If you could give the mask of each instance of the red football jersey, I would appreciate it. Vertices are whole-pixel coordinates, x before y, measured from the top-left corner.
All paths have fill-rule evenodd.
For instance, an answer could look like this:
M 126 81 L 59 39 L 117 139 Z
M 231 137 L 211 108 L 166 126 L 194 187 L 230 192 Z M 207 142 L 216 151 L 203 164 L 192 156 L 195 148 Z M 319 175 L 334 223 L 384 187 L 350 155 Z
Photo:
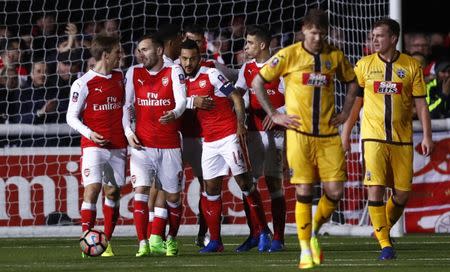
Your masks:
M 235 86 L 249 91 L 249 119 L 248 126 L 249 130 L 254 131 L 264 131 L 262 123 L 267 114 L 265 112 L 261 106 L 259 102 L 255 93 L 251 87 L 252 82 L 255 76 L 257 75 L 264 64 L 259 64 L 254 59 L 247 62 L 241 67 L 238 80 Z M 285 103 L 284 98 L 284 94 L 283 85 L 279 80 L 275 80 L 264 84 L 264 87 L 274 108 L 278 108 L 282 107 Z M 280 129 L 278 126 L 273 129 Z
M 129 91 L 134 93 L 133 105 L 135 110 L 136 124 L 135 134 L 143 145 L 147 147 L 158 148 L 180 148 L 180 137 L 179 133 L 180 127 L 180 118 L 168 124 L 162 124 L 158 121 L 165 112 L 175 109 L 177 101 L 175 92 L 185 93 L 184 74 L 178 65 L 168 67 L 166 66 L 156 73 L 150 72 L 141 65 L 130 67 L 130 71 L 127 72 L 127 81 L 132 82 L 132 90 L 129 90 L 127 82 L 127 97 Z
M 187 97 L 198 96 L 208 96 L 215 101 L 215 107 L 211 110 L 195 109 L 196 115 L 199 121 L 204 139 L 205 142 L 212 142 L 224 138 L 237 132 L 237 119 L 232 107 L 232 103 L 228 97 L 234 89 L 228 80 L 217 69 L 213 68 L 201 67 L 197 74 L 194 78 L 189 78 L 186 83 L 187 87 Z
M 182 128 L 181 130 L 183 137 L 194 138 L 196 138 L 203 137 L 201 127 L 197 117 L 196 114 L 195 110 L 186 110 L 183 115 L 182 122 Z M 201 59 L 200 64 L 201 67 L 215 68 L 215 63 L 213 60 Z
M 122 121 L 123 107 L 125 99 L 125 91 L 123 81 L 123 75 L 121 71 L 114 71 L 109 75 L 106 76 L 91 70 L 85 74 L 74 82 L 71 88 L 71 93 L 67 117 L 67 123 L 82 134 L 81 147 L 101 147 L 89 139 L 89 135 L 91 130 L 101 135 L 111 142 L 103 148 L 112 149 L 125 148 L 127 144 L 122 125 Z

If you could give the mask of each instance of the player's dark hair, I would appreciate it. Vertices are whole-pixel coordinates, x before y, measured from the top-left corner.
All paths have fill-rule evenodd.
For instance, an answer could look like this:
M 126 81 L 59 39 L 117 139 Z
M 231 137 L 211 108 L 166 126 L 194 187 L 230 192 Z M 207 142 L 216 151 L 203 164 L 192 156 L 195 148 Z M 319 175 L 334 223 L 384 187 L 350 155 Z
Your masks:
M 396 21 L 390 18 L 383 18 L 385 19 L 381 19 L 374 23 L 373 28 L 379 27 L 385 25 L 388 27 L 390 34 L 395 36 L 398 37 L 400 36 L 400 24 Z
M 157 34 L 158 33 L 149 33 L 151 34 L 146 34 L 139 39 L 138 43 L 139 43 L 144 40 L 148 40 L 147 39 L 151 40 L 153 44 L 157 45 L 157 47 L 164 47 L 164 43 L 163 42 Z
M 172 24 L 165 24 L 161 26 L 158 31 L 157 34 L 160 40 L 161 40 L 164 42 L 175 39 L 179 34 L 180 36 L 180 28 L 178 25 Z
M 318 9 L 311 9 L 306 15 L 303 19 L 303 25 L 308 27 L 312 27 L 314 26 L 320 29 L 328 31 L 328 25 L 329 25 L 327 13 L 325 11 Z
M 183 28 L 183 32 L 185 35 L 188 31 L 190 33 L 204 35 L 204 28 L 197 24 L 191 24 L 186 26 Z
M 268 47 L 271 41 L 271 37 L 272 39 L 270 32 L 267 27 L 263 26 L 255 25 L 251 25 L 253 26 L 248 26 L 246 30 L 246 34 L 249 35 L 255 36 L 259 39 L 263 41 L 267 46 Z
M 103 52 L 110 53 L 114 47 L 120 44 L 118 37 L 108 36 L 100 34 L 93 39 L 93 40 L 91 44 L 90 51 L 91 55 L 95 58 L 96 61 L 102 60 L 101 59 Z
M 198 53 L 200 53 L 200 50 L 196 42 L 190 39 L 187 39 L 181 43 L 181 49 L 187 49 L 191 50 L 193 49 L 197 50 Z

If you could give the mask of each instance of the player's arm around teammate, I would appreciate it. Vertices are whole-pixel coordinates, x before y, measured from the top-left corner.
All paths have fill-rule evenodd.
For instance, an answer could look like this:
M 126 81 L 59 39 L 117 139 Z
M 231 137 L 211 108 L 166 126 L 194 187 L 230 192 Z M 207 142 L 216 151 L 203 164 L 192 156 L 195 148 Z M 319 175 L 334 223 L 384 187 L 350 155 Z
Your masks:
M 223 251 L 223 246 L 220 235 L 220 226 L 222 206 L 221 196 L 222 180 L 229 173 L 230 169 L 236 181 L 245 195 L 244 201 L 247 201 L 252 210 L 251 215 L 247 220 L 256 220 L 252 223 L 256 225 L 261 232 L 266 228 L 265 216 L 262 207 L 262 203 L 258 191 L 251 181 L 248 172 L 248 165 L 246 149 L 241 146 L 240 138 L 244 138 L 246 133 L 244 122 L 244 109 L 241 95 L 221 72 L 213 68 L 202 67 L 199 65 L 200 59 L 200 50 L 193 40 L 187 40 L 182 44 L 181 57 L 181 64 L 188 78 L 186 82 L 188 97 L 203 96 L 208 96 L 215 101 L 215 107 L 209 110 L 197 109 L 197 116 L 202 128 L 204 139 L 202 157 L 202 169 L 206 187 L 206 196 L 202 200 L 202 208 L 211 235 L 211 239 L 208 245 L 200 251 L 200 253 L 219 252 Z M 232 100 L 236 112 L 233 112 L 230 100 Z M 264 238 L 268 238 L 266 232 Z

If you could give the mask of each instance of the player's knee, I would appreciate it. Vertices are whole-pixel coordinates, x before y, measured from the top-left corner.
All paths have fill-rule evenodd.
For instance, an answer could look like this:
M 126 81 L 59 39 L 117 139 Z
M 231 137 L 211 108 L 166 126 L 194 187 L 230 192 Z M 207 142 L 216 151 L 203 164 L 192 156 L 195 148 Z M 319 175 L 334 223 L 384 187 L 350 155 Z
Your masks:
M 397 190 L 395 195 L 393 199 L 395 203 L 396 204 L 400 206 L 405 206 L 408 201 L 409 197 L 409 192 L 405 192 L 405 191 L 400 192 Z
M 139 186 L 135 188 L 135 193 L 143 194 L 148 195 L 149 195 L 150 191 L 150 187 L 148 186 Z
M 104 186 L 104 190 L 105 196 L 106 197 L 112 200 L 117 201 L 120 197 L 120 189 L 119 187 L 111 186 Z
M 217 186 L 217 184 L 207 184 L 207 185 L 205 189 L 206 193 L 209 195 L 219 195 L 221 192 L 221 187 Z
M 313 196 L 311 195 L 301 195 L 297 194 L 296 196 L 297 202 L 308 204 L 312 203 Z
M 252 179 L 248 173 L 245 173 L 234 176 L 234 178 L 235 180 L 242 191 L 248 191 L 252 188 L 253 184 L 253 183 Z
M 329 192 L 328 192 L 325 194 L 328 199 L 333 202 L 338 202 L 342 199 L 343 195 L 343 191 L 337 190 L 339 191 Z
M 167 193 L 166 197 L 166 201 L 172 203 L 178 203 L 180 200 L 180 194 L 178 193 Z
M 91 184 L 85 187 L 83 197 L 85 202 L 94 203 L 96 202 L 101 189 L 101 184 L 99 183 L 93 183 L 95 184 Z

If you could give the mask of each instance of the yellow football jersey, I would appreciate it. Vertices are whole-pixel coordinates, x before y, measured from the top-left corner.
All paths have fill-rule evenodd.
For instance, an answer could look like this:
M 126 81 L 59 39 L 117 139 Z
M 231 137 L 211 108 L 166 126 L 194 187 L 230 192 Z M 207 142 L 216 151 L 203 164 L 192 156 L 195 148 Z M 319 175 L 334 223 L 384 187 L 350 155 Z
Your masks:
M 355 70 L 360 87 L 364 88 L 363 94 L 364 100 L 364 110 L 361 128 L 361 135 L 362 139 L 384 141 L 391 143 L 412 143 L 412 110 L 414 97 L 426 97 L 426 88 L 422 72 L 422 69 L 417 61 L 408 55 L 399 53 L 396 59 L 391 62 L 386 62 L 377 53 L 361 58 L 356 65 Z
M 260 75 L 268 82 L 283 77 L 285 85 L 285 102 L 287 114 L 294 114 L 300 116 L 301 127 L 297 131 L 306 135 L 317 136 L 326 136 L 337 135 L 338 129 L 328 124 L 335 110 L 335 97 L 334 84 L 333 80 L 336 75 L 339 80 L 343 82 L 349 82 L 355 79 L 355 75 L 352 66 L 344 55 L 342 51 L 331 45 L 325 44 L 320 54 L 314 54 L 307 51 L 304 47 L 302 42 L 299 42 L 283 49 L 276 53 L 260 71 Z

